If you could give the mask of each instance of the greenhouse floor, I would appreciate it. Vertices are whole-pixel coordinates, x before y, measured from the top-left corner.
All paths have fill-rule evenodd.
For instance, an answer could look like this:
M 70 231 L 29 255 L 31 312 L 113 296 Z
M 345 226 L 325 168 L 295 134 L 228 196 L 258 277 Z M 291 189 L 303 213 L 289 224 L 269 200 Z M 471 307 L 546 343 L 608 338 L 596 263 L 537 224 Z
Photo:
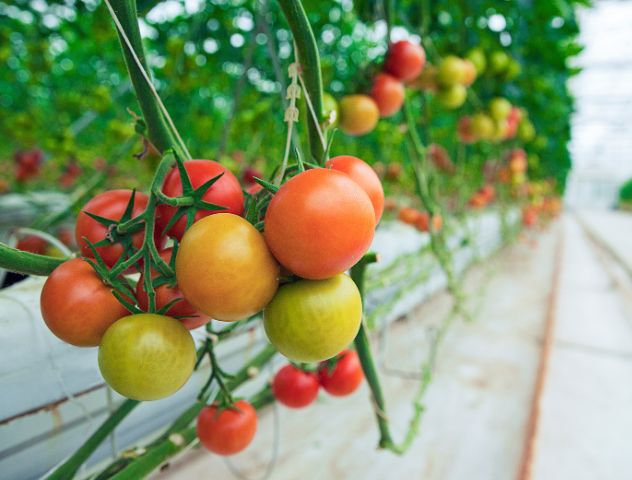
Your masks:
M 632 217 L 621 214 L 569 214 L 543 232 L 529 232 L 490 261 L 471 269 L 464 284 L 476 318 L 473 322 L 454 321 L 441 347 L 433 381 L 424 400 L 425 412 L 418 436 L 404 458 L 376 450 L 377 431 L 366 386 L 348 398 L 334 398 L 321 394 L 316 404 L 300 411 L 270 407 L 261 414 L 259 432 L 252 446 L 229 463 L 198 448 L 183 454 L 153 478 L 192 479 L 263 478 L 271 458 L 277 459 L 271 478 L 284 480 L 420 478 L 431 479 L 541 479 L 545 480 L 628 479 L 632 464 L 626 437 L 632 429 L 632 322 L 632 250 L 622 248 L 624 239 L 632 239 Z M 426 354 L 429 327 L 444 321 L 451 305 L 448 297 L 442 293 L 388 329 L 378 348 L 394 439 L 402 439 L 412 412 L 411 400 L 419 383 L 414 379 Z

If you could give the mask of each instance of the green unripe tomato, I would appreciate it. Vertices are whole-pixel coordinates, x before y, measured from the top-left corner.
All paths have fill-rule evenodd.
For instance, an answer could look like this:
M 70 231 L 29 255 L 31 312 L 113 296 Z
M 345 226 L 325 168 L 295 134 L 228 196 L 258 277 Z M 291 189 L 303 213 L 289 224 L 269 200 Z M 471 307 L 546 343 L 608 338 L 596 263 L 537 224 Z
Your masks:
M 190 333 L 178 320 L 166 316 L 146 313 L 123 317 L 111 325 L 106 331 L 99 347 L 98 360 L 100 371 L 108 385 L 123 396 L 140 401 L 156 400 L 172 395 L 184 385 L 192 374 L 196 358 L 195 345 Z
M 338 103 L 332 95 L 328 93 L 323 93 L 323 115 L 326 122 L 330 122 L 329 125 L 336 126 L 340 117 L 340 113 Z
M 465 102 L 467 95 L 467 90 L 465 86 L 458 84 L 450 87 L 439 90 L 437 95 L 437 99 L 442 106 L 448 109 L 455 109 L 461 106 Z
M 440 84 L 445 87 L 448 87 L 463 83 L 466 78 L 467 72 L 467 67 L 462 59 L 453 55 L 448 55 L 441 62 L 438 69 L 437 77 Z
M 501 97 L 496 97 L 491 100 L 489 104 L 489 111 L 491 116 L 494 120 L 499 121 L 506 119 L 511 111 L 512 106 L 510 102 L 506 99 Z
M 478 138 L 484 140 L 490 140 L 494 136 L 495 130 L 495 125 L 493 119 L 488 115 L 484 113 L 476 113 L 471 118 L 471 130 L 474 135 Z
M 532 122 L 527 119 L 523 119 L 520 123 L 518 127 L 518 136 L 520 140 L 526 143 L 531 142 L 535 137 L 536 133 L 535 128 Z
M 506 80 L 512 80 L 518 76 L 519 76 L 522 70 L 522 68 L 519 62 L 514 59 L 510 59 L 505 72 L 505 76 Z
M 510 57 L 505 52 L 501 50 L 497 50 L 492 53 L 489 58 L 489 66 L 492 73 L 496 74 L 500 74 L 505 72 L 508 66 L 510 61 Z
M 473 48 L 466 54 L 466 58 L 471 61 L 474 65 L 476 69 L 478 76 L 484 73 L 487 67 L 487 60 L 485 54 L 483 50 L 479 48 Z
M 264 327 L 269 340 L 283 355 L 296 362 L 317 362 L 331 358 L 348 346 L 354 339 L 360 327 L 362 315 L 362 303 L 359 291 L 350 277 L 344 273 L 324 280 L 302 280 L 282 286 L 264 311 Z

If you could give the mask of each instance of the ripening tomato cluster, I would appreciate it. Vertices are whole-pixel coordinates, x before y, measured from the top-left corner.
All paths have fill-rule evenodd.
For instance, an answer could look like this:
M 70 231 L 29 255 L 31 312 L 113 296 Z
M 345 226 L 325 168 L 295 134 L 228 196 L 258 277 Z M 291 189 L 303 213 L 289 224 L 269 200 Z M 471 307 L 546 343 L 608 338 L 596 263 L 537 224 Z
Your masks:
M 390 45 L 383 67 L 383 71 L 374 77 L 369 95 L 361 94 L 347 95 L 340 100 L 339 109 L 340 116 L 339 123 L 341 128 L 346 134 L 354 136 L 364 135 L 372 131 L 376 126 L 379 119 L 395 115 L 402 107 L 405 97 L 405 84 L 412 82 L 422 73 L 427 58 L 423 48 L 406 40 L 402 40 Z M 331 104 L 333 99 L 329 97 L 325 106 L 326 112 L 335 108 Z
M 77 218 L 75 235 L 82 257 L 66 261 L 51 273 L 42 290 L 41 311 L 49 330 L 69 344 L 84 347 L 99 346 L 99 366 L 106 382 L 120 394 L 138 400 L 153 400 L 172 394 L 188 380 L 195 363 L 195 346 L 189 331 L 213 319 L 228 322 L 245 319 L 263 310 L 265 331 L 278 350 L 292 360 L 315 362 L 333 357 L 349 345 L 359 329 L 363 305 L 356 284 L 344 273 L 367 252 L 384 208 L 384 196 L 381 184 L 373 169 L 357 157 L 341 156 L 330 159 L 325 167 L 304 171 L 284 183 L 270 201 L 265 217 L 265 230 L 263 234 L 241 216 L 244 210 L 244 195 L 237 177 L 214 160 L 192 160 L 183 164 L 193 190 L 213 182 L 201 199 L 218 209 L 195 210 L 192 227 L 186 230 L 186 212 L 161 202 L 156 208 L 153 239 L 163 261 L 175 268 L 175 279 L 162 277 L 154 268 L 150 269 L 156 313 L 150 312 L 143 261 L 132 267 L 142 272 L 133 292 L 114 292 L 95 271 L 88 258 L 111 269 L 132 252 L 143 248 L 145 231 L 142 227 L 120 238 L 113 226 L 122 221 L 128 222 L 146 212 L 149 196 L 128 190 L 112 190 L 97 195 L 86 204 Z M 174 167 L 166 176 L 161 191 L 169 198 L 181 197 L 184 190 L 179 168 Z M 177 255 L 173 258 L 174 247 L 167 247 L 167 236 L 178 242 Z M 281 275 L 300 278 L 279 286 Z
M 497 142 L 514 138 L 518 135 L 522 141 L 527 142 L 532 140 L 535 135 L 535 130 L 527 115 L 526 111 L 513 105 L 506 99 L 502 97 L 496 97 L 489 101 L 487 112 L 478 112 L 470 116 L 463 116 L 458 123 L 457 130 L 460 140 L 464 143 L 473 143 L 481 141 L 490 141 Z
M 332 396 L 346 396 L 356 391 L 364 377 L 359 358 L 356 352 L 351 350 L 344 350 L 332 360 L 321 362 L 318 367 L 317 371 L 307 371 L 290 364 L 283 366 L 276 374 L 272 383 L 272 390 L 276 400 L 287 407 L 296 409 L 305 407 L 313 403 L 317 397 L 321 387 Z

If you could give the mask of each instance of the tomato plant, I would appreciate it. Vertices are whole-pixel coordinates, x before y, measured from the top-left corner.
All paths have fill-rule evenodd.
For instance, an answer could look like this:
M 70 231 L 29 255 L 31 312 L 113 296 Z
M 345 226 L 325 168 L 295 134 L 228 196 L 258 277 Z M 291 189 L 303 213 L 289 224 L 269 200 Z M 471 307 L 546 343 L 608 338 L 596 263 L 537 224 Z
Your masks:
M 238 180 L 229 170 L 217 162 L 209 160 L 191 160 L 183 164 L 193 188 L 198 188 L 207 182 L 221 175 L 219 179 L 215 181 L 202 197 L 204 201 L 225 208 L 220 210 L 198 210 L 195 215 L 194 222 L 206 216 L 220 212 L 242 215 L 244 207 L 244 196 Z M 182 183 L 179 170 L 175 166 L 165 179 L 162 190 L 168 197 L 177 197 L 183 193 Z M 161 205 L 158 209 L 159 226 L 161 231 L 168 226 L 176 212 L 176 208 L 166 205 Z M 180 240 L 184 234 L 187 220 L 184 216 L 176 221 L 165 233 Z
M 112 293 L 111 288 L 105 285 L 93 268 L 86 260 L 76 258 L 66 261 L 55 269 L 47 279 L 41 292 L 40 305 L 42 316 L 48 328 L 60 339 L 75 346 L 86 347 L 98 346 L 106 329 L 116 321 L 129 313 Z
M 318 370 L 319 381 L 324 390 L 334 396 L 345 396 L 350 394 L 357 390 L 364 377 L 358 354 L 352 350 L 345 350 L 337 356 L 334 362 L 322 362 Z M 333 368 L 330 363 L 334 363 Z
M 144 212 L 148 202 L 148 195 L 130 190 L 121 189 L 107 191 L 93 197 L 83 208 L 77 219 L 75 230 L 75 238 L 83 256 L 94 259 L 94 254 L 90 248 L 88 242 L 94 245 L 100 242 L 105 242 L 110 244 L 94 247 L 99 255 L 109 267 L 113 266 L 123 254 L 125 250 L 123 244 L 111 241 L 111 232 L 108 227 L 88 214 L 94 215 L 112 221 L 118 221 L 122 219 L 133 196 L 134 198 L 131 213 L 131 218 L 136 217 Z M 143 243 L 144 231 L 139 231 L 132 236 L 131 242 L 134 248 L 139 249 Z M 163 243 L 156 232 L 156 241 L 159 246 Z
M 251 224 L 241 217 L 228 213 L 220 213 L 203 218 L 194 224 L 183 237 L 176 258 L 176 274 L 178 285 L 186 300 L 200 311 L 217 320 L 228 321 L 241 320 L 262 310 L 273 297 L 278 287 L 279 267 L 269 250 L 263 237 Z
M 257 418 L 255 409 L 247 401 L 239 400 L 232 406 L 221 408 L 216 404 L 203 408 L 197 419 L 196 431 L 201 444 L 210 451 L 219 455 L 227 456 L 236 454 L 248 447 L 256 434 L 257 426 Z
M 359 292 L 353 281 L 344 273 L 325 280 L 302 280 L 281 286 L 277 294 L 264 310 L 264 327 L 270 342 L 284 355 L 293 361 L 304 362 L 315 362 L 330 358 L 338 353 L 352 342 L 360 326 L 362 315 L 362 304 Z
M 273 254 L 282 265 L 298 276 L 309 279 L 324 279 L 344 272 L 358 261 L 370 246 L 374 233 L 376 214 L 370 199 L 365 191 L 347 175 L 331 169 L 318 168 L 300 173 L 282 185 L 269 204 L 265 217 L 265 239 Z
M 180 322 L 170 317 L 155 314 L 143 313 L 120 318 L 108 328 L 102 338 L 99 348 L 98 361 L 101 374 L 110 387 L 122 395 L 131 399 L 147 401 L 160 399 L 173 394 L 185 384 L 191 375 L 196 359 L 195 345 L 190 333 Z
M 272 383 L 272 390 L 277 401 L 290 408 L 302 408 L 308 406 L 317 398 L 319 389 L 319 380 L 315 373 L 302 370 L 290 364 L 281 368 L 276 374 Z

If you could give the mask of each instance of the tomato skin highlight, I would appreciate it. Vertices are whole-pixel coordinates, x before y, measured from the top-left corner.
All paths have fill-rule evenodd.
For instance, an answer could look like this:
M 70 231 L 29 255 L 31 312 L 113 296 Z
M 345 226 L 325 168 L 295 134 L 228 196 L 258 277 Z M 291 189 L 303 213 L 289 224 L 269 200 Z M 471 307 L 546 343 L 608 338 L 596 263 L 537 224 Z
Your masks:
M 390 45 L 386 58 L 384 69 L 393 76 L 403 81 L 410 81 L 417 77 L 422 71 L 424 67 L 426 59 L 426 55 L 424 49 L 420 46 L 405 40 L 402 40 Z
M 356 136 L 364 135 L 374 130 L 378 122 L 380 114 L 378 106 L 372 98 L 366 95 L 349 95 L 342 98 L 339 104 L 340 116 L 339 126 L 347 135 Z
M 108 228 L 86 214 L 88 212 L 112 220 L 119 221 L 123 216 L 132 195 L 132 190 L 120 189 L 107 191 L 93 197 L 83 208 L 77 218 L 75 230 L 75 236 L 77 244 L 81 248 L 81 253 L 84 257 L 93 258 L 94 256 L 84 237 L 90 242 L 94 244 L 105 239 L 108 234 Z M 123 245 L 116 243 L 109 245 L 95 248 L 108 267 L 112 267 L 124 252 Z M 141 192 L 134 192 L 134 205 L 132 211 L 132 217 L 137 217 L 145 211 L 149 199 L 147 195 Z M 141 247 L 143 242 L 144 232 L 142 230 L 132 235 L 132 244 L 137 250 Z M 164 244 L 164 240 L 156 234 L 155 239 L 158 249 Z
M 276 259 L 285 267 L 298 276 L 309 279 L 325 279 L 344 272 L 356 263 L 369 248 L 373 238 L 376 218 L 373 206 L 366 192 L 346 174 L 330 169 L 318 168 L 303 172 L 283 184 L 270 202 L 265 218 L 265 239 Z
M 257 418 L 255 409 L 247 401 L 241 400 L 234 403 L 234 409 L 228 408 L 221 410 L 215 404 L 203 408 L 198 417 L 196 427 L 197 434 L 201 444 L 210 451 L 219 455 L 228 456 L 238 453 L 246 448 L 252 441 L 257 431 Z
M 193 339 L 187 329 L 176 319 L 161 315 L 144 313 L 122 317 L 108 328 L 103 337 L 99 348 L 98 361 L 101 374 L 111 388 L 127 398 L 143 401 L 156 400 L 172 395 L 186 383 L 192 374 L 196 359 L 196 353 Z
M 364 375 L 358 355 L 354 350 L 346 350 L 340 353 L 338 361 L 331 373 L 326 361 L 321 364 L 318 371 L 320 384 L 328 393 L 334 396 L 345 396 L 350 394 L 357 390 L 363 379 Z
M 204 218 L 195 223 L 185 234 L 179 247 L 176 259 L 176 275 L 179 287 L 185 298 L 200 311 L 215 319 L 223 321 L 234 321 L 246 318 L 262 310 L 273 297 L 278 287 L 279 266 L 267 246 L 263 236 L 244 218 L 228 213 L 219 213 Z
M 405 90 L 403 84 L 396 78 L 388 74 L 380 73 L 375 77 L 371 92 L 371 96 L 375 101 L 378 107 L 381 117 L 389 117 L 397 113 L 401 108 L 403 104 L 405 95 Z
M 186 300 L 177 285 L 172 287 L 166 284 L 155 287 L 155 309 L 159 310 L 176 299 L 181 299 L 172 305 L 164 314 L 171 317 L 186 317 L 188 318 L 177 318 L 189 330 L 197 328 L 207 323 L 211 318 L 198 311 Z M 147 311 L 148 307 L 148 297 L 144 285 L 144 274 L 141 275 L 136 286 L 136 298 L 139 306 L 143 311 Z M 173 250 L 171 247 L 160 252 L 160 256 L 166 263 L 170 263 Z M 152 278 L 158 276 L 157 272 L 152 272 Z
M 107 328 L 120 318 L 128 315 L 128 311 L 113 295 L 110 288 L 103 283 L 90 264 L 85 260 L 77 258 L 66 261 L 57 267 L 46 280 L 40 296 L 40 306 L 43 318 L 48 328 L 60 339 L 70 344 L 80 347 L 91 347 L 98 346 Z
M 325 167 L 345 173 L 366 192 L 373 206 L 376 220 L 376 224 L 380 222 L 384 209 L 384 191 L 380 180 L 374 169 L 361 159 L 350 155 L 340 155 L 332 158 L 326 162 Z
M 219 163 L 211 160 L 191 160 L 183 163 L 187 172 L 193 188 L 197 188 L 218 175 L 223 174 L 205 193 L 202 198 L 206 202 L 225 207 L 225 210 L 200 210 L 196 212 L 194 223 L 207 216 L 219 213 L 231 213 L 240 216 L 244 210 L 244 196 L 239 181 L 232 173 Z M 166 177 L 161 190 L 169 197 L 176 197 L 182 195 L 182 185 L 179 170 L 175 166 Z M 164 204 L 158 206 L 160 233 L 162 232 L 176 212 L 176 208 Z M 182 217 L 168 230 L 167 234 L 180 240 L 184 234 L 186 226 L 186 218 Z
M 298 362 L 317 362 L 333 357 L 351 343 L 359 330 L 362 316 L 362 304 L 359 292 L 355 284 L 347 274 L 341 274 L 325 280 L 302 280 L 281 286 L 275 297 L 264 310 L 264 327 L 269 340 L 281 353 L 291 360 Z
M 277 401 L 290 408 L 302 408 L 307 406 L 312 403 L 317 397 L 320 386 L 317 375 L 312 372 L 306 372 L 288 364 L 281 368 L 274 377 L 272 385 L 272 390 Z

